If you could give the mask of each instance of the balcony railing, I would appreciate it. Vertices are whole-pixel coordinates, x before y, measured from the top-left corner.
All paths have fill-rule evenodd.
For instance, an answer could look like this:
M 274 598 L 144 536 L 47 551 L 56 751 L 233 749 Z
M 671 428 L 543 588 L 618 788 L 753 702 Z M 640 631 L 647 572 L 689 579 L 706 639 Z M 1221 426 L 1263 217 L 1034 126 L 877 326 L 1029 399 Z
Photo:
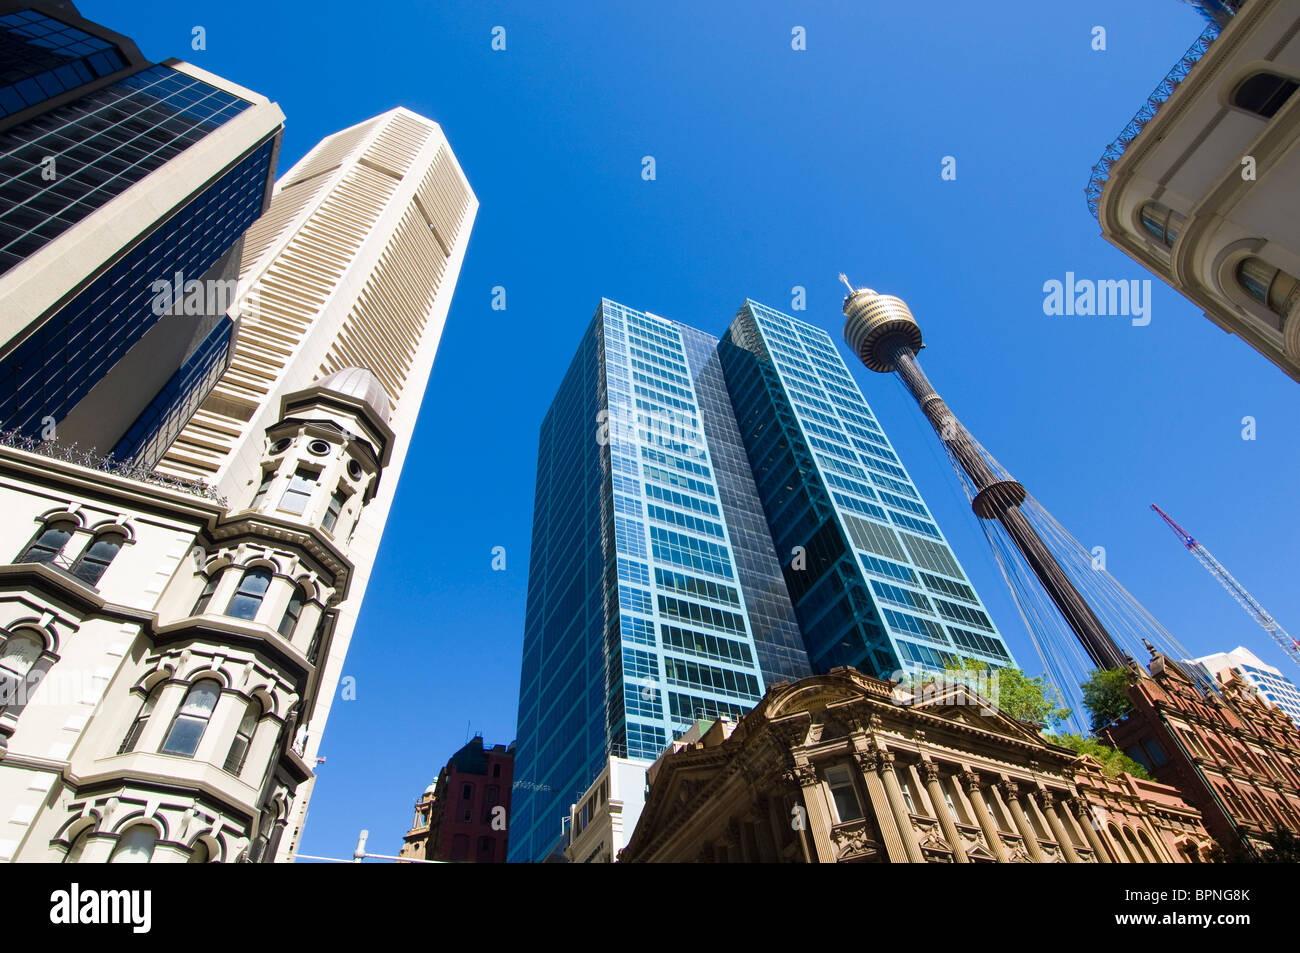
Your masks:
M 40 455 L 104 473 L 198 496 L 225 507 L 228 501 L 204 481 L 170 477 L 144 467 L 122 462 L 79 447 L 75 444 L 66 446 L 53 441 L 42 441 L 11 430 L 0 430 L 0 445 Z
M 1218 37 L 1223 27 L 1204 3 L 1197 3 L 1210 22 L 1183 56 L 1167 74 L 1115 140 L 1110 143 L 1094 166 L 1085 191 L 1090 212 L 1097 218 L 1101 196 L 1113 166 L 1173 93 Z M 1220 2 L 1213 5 L 1226 22 L 1240 5 Z

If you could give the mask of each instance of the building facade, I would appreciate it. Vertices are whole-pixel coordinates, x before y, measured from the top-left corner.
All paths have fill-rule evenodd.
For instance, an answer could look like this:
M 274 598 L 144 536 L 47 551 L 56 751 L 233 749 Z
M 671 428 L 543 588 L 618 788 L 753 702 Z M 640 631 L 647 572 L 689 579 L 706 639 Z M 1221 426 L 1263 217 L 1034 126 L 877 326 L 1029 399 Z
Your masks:
M 167 414 L 177 438 L 153 473 L 10 434 L 5 458 L 7 530 L 3 596 L 10 603 L 1 628 L 0 803 L 13 806 L 0 854 L 18 860 L 288 860 L 293 856 L 312 787 L 318 747 L 426 384 L 477 204 L 437 124 L 397 109 L 324 140 L 278 184 L 271 206 L 240 245 L 241 296 L 230 310 L 241 329 L 228 367 L 193 416 Z
M 1191 664 L 1200 666 L 1204 671 L 1210 684 L 1227 681 L 1234 677 L 1254 687 L 1260 700 L 1285 712 L 1300 727 L 1300 689 L 1277 668 L 1264 662 L 1243 646 L 1239 646 L 1229 653 L 1217 653 L 1194 660 Z
M 826 331 L 747 300 L 725 335 L 719 352 L 752 471 L 814 671 L 848 665 L 880 677 L 942 667 L 955 656 L 975 659 L 996 667 L 1015 665 L 1009 649 Z
M 605 769 L 575 803 L 570 806 L 563 857 L 570 863 L 612 863 L 617 861 L 619 853 L 628 842 L 636 826 L 645 802 L 647 763 L 611 756 Z
M 749 300 L 722 340 L 674 321 L 603 301 L 542 425 L 519 713 L 519 773 L 525 786 L 517 800 L 511 858 L 538 861 L 561 851 L 572 804 L 583 805 L 613 756 L 648 763 L 701 718 L 741 718 L 768 688 L 850 660 L 883 675 L 936 667 L 963 655 L 1005 666 L 1013 659 L 825 332 Z
M 85 453 L 11 436 L 0 449 L 0 500 L 7 515 L 0 537 L 0 748 L 1 860 L 47 862 L 269 862 L 284 852 L 297 794 L 313 777 L 314 761 L 306 760 L 305 729 L 317 716 L 339 608 L 348 598 L 355 574 L 344 544 L 375 494 L 393 442 L 387 397 L 369 372 L 344 369 L 284 397 L 263 446 L 263 465 L 285 484 L 304 466 L 321 467 L 326 480 L 313 488 L 292 486 L 274 495 L 249 489 L 226 501 L 204 484 L 142 474 Z M 354 504 L 335 513 L 326 486 L 346 486 Z
M 169 445 L 156 470 L 162 475 L 205 481 L 231 500 L 260 493 L 277 500 L 284 494 L 324 494 L 325 518 L 348 528 L 335 534 L 355 568 L 349 600 L 338 607 L 315 716 L 307 731 L 305 758 L 314 760 L 415 425 L 477 209 L 477 201 L 439 125 L 401 107 L 325 138 L 278 181 L 270 208 L 245 236 L 239 273 L 241 293 L 232 311 L 240 326 L 230 366 Z M 276 422 L 283 396 L 308 386 L 319 377 L 352 367 L 364 369 L 388 404 L 386 424 L 392 432 L 382 481 L 364 501 L 313 460 L 290 474 L 270 469 L 264 457 L 269 428 Z M 294 807 L 293 836 L 283 843 L 286 859 L 295 847 L 312 785 L 309 781 Z
M 450 862 L 504 863 L 507 858 L 515 746 L 495 745 L 488 749 L 479 735 L 452 756 L 416 804 L 416 814 L 412 827 L 406 834 L 398 857 Z
M 935 685 L 913 696 L 896 685 L 844 668 L 774 688 L 739 724 L 719 720 L 694 744 L 677 744 L 649 770 L 650 791 L 636 831 L 621 856 L 622 862 L 959 863 L 1004 862 L 1125 862 L 1132 858 L 1111 848 L 1098 828 L 1100 817 L 1125 829 L 1158 860 L 1184 860 L 1175 850 L 1161 848 L 1167 837 L 1197 840 L 1195 816 L 1162 784 L 1150 789 L 1157 803 L 1151 805 L 1143 788 L 1129 787 L 1122 817 L 1108 780 L 1073 752 L 1046 742 L 1037 729 L 1000 713 L 963 684 Z M 1088 797 L 1103 789 L 1112 800 Z M 1153 817 L 1159 807 L 1174 819 Z
M 1300 380 L 1300 322 L 1294 318 L 1300 299 L 1300 203 L 1294 188 L 1300 165 L 1295 145 L 1300 134 L 1300 98 L 1293 95 L 1300 84 L 1300 12 L 1290 0 L 1227 0 L 1216 4 L 1217 14 L 1096 165 L 1087 193 L 1105 239 L 1187 297 L 1223 330 L 1238 336 L 1294 379 Z
M 236 327 L 226 313 L 235 296 L 241 236 L 270 203 L 284 116 L 264 97 L 180 61 L 149 63 L 130 40 L 80 17 L 71 2 L 0 2 L 0 44 L 7 60 L 0 84 L 0 356 L 0 428 L 89 448 L 148 468 L 175 433 L 174 419 L 192 413 L 229 362 Z
M 1253 687 L 1233 677 L 1210 689 L 1179 665 L 1152 648 L 1152 659 L 1145 671 L 1136 661 L 1128 665 L 1130 713 L 1118 722 L 1102 727 L 1097 733 L 1102 740 L 1143 764 L 1156 780 L 1176 788 L 1185 800 L 1200 812 L 1206 829 L 1229 856 L 1253 856 L 1269 848 L 1264 836 L 1281 829 L 1300 834 L 1300 731 L 1285 713 L 1262 702 Z

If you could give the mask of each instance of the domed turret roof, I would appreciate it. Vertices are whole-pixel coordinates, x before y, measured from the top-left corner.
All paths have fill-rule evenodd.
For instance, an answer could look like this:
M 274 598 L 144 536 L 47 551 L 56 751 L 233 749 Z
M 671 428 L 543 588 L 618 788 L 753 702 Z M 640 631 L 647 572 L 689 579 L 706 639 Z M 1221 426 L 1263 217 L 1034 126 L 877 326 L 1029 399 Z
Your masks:
M 316 385 L 346 396 L 353 397 L 363 401 L 374 410 L 386 424 L 390 419 L 390 402 L 388 393 L 375 374 L 366 368 L 351 366 L 336 371 L 317 381 Z

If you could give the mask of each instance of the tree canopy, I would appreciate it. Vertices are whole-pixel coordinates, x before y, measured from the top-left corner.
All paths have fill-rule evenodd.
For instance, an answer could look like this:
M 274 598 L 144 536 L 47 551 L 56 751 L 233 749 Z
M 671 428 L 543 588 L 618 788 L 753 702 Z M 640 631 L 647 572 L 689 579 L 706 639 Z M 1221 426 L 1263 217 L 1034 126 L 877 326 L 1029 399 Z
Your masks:
M 1092 672 L 1088 679 L 1082 684 L 1082 695 L 1085 706 L 1091 715 L 1094 728 L 1109 724 L 1126 716 L 1133 709 L 1128 694 L 1129 672 L 1123 667 L 1111 669 L 1098 669 Z
M 1129 773 L 1141 779 L 1150 780 L 1150 775 L 1143 766 L 1119 750 L 1109 747 L 1093 737 L 1074 734 L 1047 735 L 1050 742 L 1072 749 L 1082 755 L 1090 755 L 1101 763 L 1103 772 L 1107 777 L 1115 777 L 1123 773 Z

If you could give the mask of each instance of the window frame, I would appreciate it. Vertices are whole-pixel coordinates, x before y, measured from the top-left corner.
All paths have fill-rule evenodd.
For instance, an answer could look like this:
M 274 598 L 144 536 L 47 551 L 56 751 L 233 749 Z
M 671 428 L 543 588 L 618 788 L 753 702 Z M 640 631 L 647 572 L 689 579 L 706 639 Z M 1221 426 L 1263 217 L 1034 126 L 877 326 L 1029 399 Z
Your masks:
M 178 757 L 193 758 L 201 744 L 204 736 L 224 692 L 225 688 L 220 680 L 212 676 L 205 676 L 191 682 L 175 713 L 157 753 Z M 169 747 L 175 732 L 182 719 L 199 722 L 201 726 L 194 740 L 193 747 L 189 752 Z M 202 718 L 185 712 L 187 704 L 200 687 L 208 684 L 215 685 L 217 690 L 211 706 Z
M 275 577 L 275 570 L 262 565 L 256 565 L 245 568 L 238 584 L 228 601 L 224 615 L 228 617 L 250 622 L 255 622 L 265 602 L 266 596 Z M 253 606 L 251 615 L 243 615 L 232 611 L 236 605 L 238 600 L 252 600 L 256 596 L 256 601 Z M 245 590 L 246 583 L 252 578 L 259 578 L 265 576 L 266 584 L 259 593 L 255 593 Z
M 106 572 L 128 541 L 128 537 L 121 527 L 107 529 L 97 534 L 82 551 L 70 568 L 70 572 L 82 581 L 94 588 L 98 588 L 99 583 Z M 116 539 L 118 543 L 107 560 L 93 555 L 94 548 L 107 541 Z M 82 568 L 85 564 L 100 567 L 98 573 L 91 579 L 82 574 Z

